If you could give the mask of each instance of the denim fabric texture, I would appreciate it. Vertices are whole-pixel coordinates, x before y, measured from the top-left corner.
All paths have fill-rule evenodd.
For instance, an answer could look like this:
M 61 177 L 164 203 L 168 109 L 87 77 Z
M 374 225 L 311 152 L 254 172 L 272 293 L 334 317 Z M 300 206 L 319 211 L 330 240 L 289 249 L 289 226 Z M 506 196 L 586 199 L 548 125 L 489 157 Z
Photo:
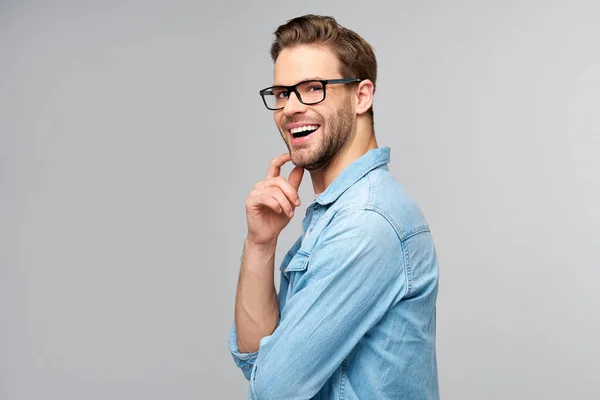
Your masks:
M 259 351 L 252 353 L 239 353 L 234 323 L 230 333 L 229 348 L 234 360 L 250 383 L 248 398 L 264 400 L 319 399 L 370 399 L 439 399 L 436 353 L 436 302 L 438 290 L 438 260 L 430 229 L 418 206 L 389 172 L 390 148 L 384 147 L 370 150 L 351 164 L 308 206 L 302 225 L 302 234 L 281 262 L 279 298 L 280 318 L 276 331 L 261 340 Z

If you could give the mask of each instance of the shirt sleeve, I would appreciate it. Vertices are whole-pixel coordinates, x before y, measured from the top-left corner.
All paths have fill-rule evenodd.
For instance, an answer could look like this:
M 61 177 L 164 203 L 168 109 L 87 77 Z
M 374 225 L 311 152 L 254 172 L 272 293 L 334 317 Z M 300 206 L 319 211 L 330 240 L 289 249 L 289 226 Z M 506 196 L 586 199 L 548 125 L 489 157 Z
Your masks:
M 229 337 L 229 349 L 232 356 L 236 365 L 241 369 L 246 379 L 250 380 L 251 372 L 256 360 L 258 355 L 258 351 L 249 353 L 244 353 L 239 351 L 237 339 L 237 333 L 235 323 L 234 323 L 231 329 Z
M 317 243 L 310 253 L 307 268 L 301 277 L 303 287 L 290 297 L 281 312 L 279 325 L 271 335 L 262 338 L 257 356 L 252 356 L 253 365 L 250 374 L 249 398 L 262 400 L 277 399 L 311 399 L 322 387 L 361 339 L 381 318 L 389 308 L 403 296 L 405 289 L 404 257 L 402 243 L 395 230 L 385 217 L 375 211 L 360 209 L 337 214 L 322 232 Z

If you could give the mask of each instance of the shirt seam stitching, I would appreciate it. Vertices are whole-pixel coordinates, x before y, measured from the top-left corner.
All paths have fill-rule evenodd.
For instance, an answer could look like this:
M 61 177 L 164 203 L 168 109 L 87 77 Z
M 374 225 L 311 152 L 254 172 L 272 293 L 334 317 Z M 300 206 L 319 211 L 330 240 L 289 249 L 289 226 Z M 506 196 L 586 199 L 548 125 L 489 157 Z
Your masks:
M 346 358 L 342 363 L 342 370 L 341 383 L 340 396 L 340 400 L 342 400 L 344 399 L 346 372 Z
M 396 234 L 401 246 L 404 258 L 404 271 L 403 271 L 406 282 L 406 286 L 404 292 L 404 297 L 410 294 L 412 290 L 412 272 L 409 260 L 408 250 L 405 241 L 418 233 L 411 232 L 411 235 L 403 239 L 402 232 L 398 229 L 395 223 L 385 210 L 379 208 L 371 204 L 368 204 L 363 206 L 356 206 L 342 210 L 336 213 L 337 216 L 341 216 L 351 212 L 362 211 L 371 211 L 383 217 L 396 233 Z M 421 227 L 421 229 L 416 229 L 417 232 L 422 232 L 429 229 L 425 227 Z

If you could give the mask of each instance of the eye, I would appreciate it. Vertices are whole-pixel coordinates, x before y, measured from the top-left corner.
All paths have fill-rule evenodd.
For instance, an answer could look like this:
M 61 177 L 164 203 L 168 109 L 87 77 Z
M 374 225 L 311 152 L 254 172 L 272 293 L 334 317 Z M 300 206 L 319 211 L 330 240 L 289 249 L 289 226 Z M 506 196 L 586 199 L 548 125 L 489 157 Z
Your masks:
M 322 91 L 322 85 L 318 84 L 311 84 L 307 89 L 308 92 L 317 92 Z
M 272 93 L 276 99 L 284 99 L 288 97 L 289 97 L 289 93 L 287 89 L 284 87 L 273 87 L 272 89 Z

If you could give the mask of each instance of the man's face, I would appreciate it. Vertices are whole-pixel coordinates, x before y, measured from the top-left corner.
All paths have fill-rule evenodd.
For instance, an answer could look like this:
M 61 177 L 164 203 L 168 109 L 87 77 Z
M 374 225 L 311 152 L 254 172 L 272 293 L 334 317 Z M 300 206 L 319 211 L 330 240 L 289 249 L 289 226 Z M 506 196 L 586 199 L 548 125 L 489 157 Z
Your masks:
M 312 105 L 305 105 L 300 102 L 294 93 L 290 93 L 285 108 L 274 112 L 274 120 L 288 148 L 293 163 L 308 170 L 314 170 L 327 166 L 344 146 L 355 130 L 355 121 L 356 115 L 351 95 L 351 89 L 346 85 L 340 84 L 326 85 L 326 97 L 323 102 Z M 284 49 L 279 55 L 275 64 L 274 75 L 274 85 L 293 85 L 305 80 L 318 79 L 354 78 L 340 75 L 339 62 L 334 54 L 326 47 L 302 45 L 291 48 Z M 294 138 L 293 131 L 304 126 L 319 126 L 317 130 L 306 136 L 296 133 Z

